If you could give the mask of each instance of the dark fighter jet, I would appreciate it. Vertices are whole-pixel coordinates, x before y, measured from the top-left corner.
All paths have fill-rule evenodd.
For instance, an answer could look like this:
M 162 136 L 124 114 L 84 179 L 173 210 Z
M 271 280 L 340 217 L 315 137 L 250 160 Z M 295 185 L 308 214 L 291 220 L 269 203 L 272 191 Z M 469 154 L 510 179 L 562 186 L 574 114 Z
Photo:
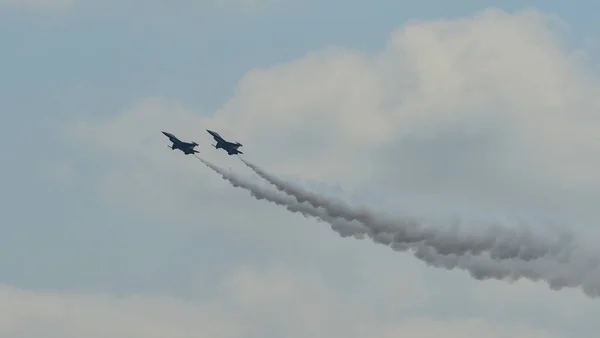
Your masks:
M 229 155 L 242 154 L 244 153 L 240 151 L 237 149 L 243 145 L 238 142 L 234 143 L 225 140 L 216 132 L 207 129 L 207 132 L 212 135 L 215 141 L 216 141 L 216 145 L 212 145 L 217 149 L 224 149 Z
M 172 143 L 172 145 L 168 147 L 174 150 L 177 149 L 181 150 L 183 152 L 187 155 L 196 153 L 200 153 L 198 151 L 194 149 L 199 144 L 195 142 L 188 143 L 190 142 L 184 142 L 178 139 L 177 137 L 170 133 L 166 132 L 163 131 L 162 133 L 169 138 L 169 139 Z

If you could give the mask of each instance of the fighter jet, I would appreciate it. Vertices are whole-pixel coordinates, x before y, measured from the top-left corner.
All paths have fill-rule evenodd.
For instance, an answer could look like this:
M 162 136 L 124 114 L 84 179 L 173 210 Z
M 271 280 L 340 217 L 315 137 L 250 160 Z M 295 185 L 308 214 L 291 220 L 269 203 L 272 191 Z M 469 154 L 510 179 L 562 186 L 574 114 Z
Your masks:
M 243 145 L 238 142 L 234 143 L 226 141 L 216 132 L 207 129 L 207 132 L 212 135 L 215 141 L 216 141 L 216 145 L 212 145 L 217 149 L 223 149 L 230 155 L 238 154 L 242 154 L 244 153 L 240 151 L 237 149 Z
M 185 153 L 187 155 L 196 153 L 200 153 L 198 151 L 194 149 L 199 144 L 195 142 L 188 143 L 190 142 L 184 142 L 178 139 L 177 137 L 170 133 L 166 132 L 161 132 L 170 139 L 169 140 L 173 143 L 171 146 L 167 146 L 173 150 L 178 149 Z

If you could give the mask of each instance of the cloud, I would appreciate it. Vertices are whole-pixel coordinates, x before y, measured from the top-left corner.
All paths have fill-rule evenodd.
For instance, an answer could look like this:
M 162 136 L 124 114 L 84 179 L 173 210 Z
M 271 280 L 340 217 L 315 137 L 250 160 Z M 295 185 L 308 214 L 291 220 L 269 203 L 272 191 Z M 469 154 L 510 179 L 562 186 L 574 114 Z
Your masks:
M 584 299 L 585 296 L 579 293 L 575 290 L 568 290 L 550 295 L 551 291 L 540 288 L 535 282 L 525 281 L 507 287 L 500 282 L 490 280 L 490 283 L 478 283 L 473 290 L 475 296 L 482 304 L 486 304 L 489 308 L 493 308 L 500 318 L 525 317 L 525 314 L 533 314 L 537 317 L 546 320 L 549 318 L 554 321 L 569 321 L 578 320 L 582 322 L 592 322 L 591 317 L 600 310 L 596 300 Z M 519 310 L 511 310 L 509 315 L 507 311 L 507 304 L 509 304 Z M 545 306 L 539 307 L 543 302 Z M 536 318 L 532 322 L 540 320 Z
M 159 132 L 166 129 L 188 140 L 199 141 L 202 155 L 216 158 L 237 170 L 244 170 L 234 158 L 210 148 L 211 138 L 204 129 L 215 129 L 227 138 L 241 141 L 248 158 L 273 172 L 370 189 L 384 186 L 393 200 L 395 194 L 409 200 L 412 192 L 436 197 L 418 202 L 425 211 L 440 209 L 450 204 L 469 205 L 461 211 L 476 214 L 488 204 L 503 208 L 534 212 L 550 208 L 581 211 L 580 215 L 597 217 L 589 194 L 600 192 L 595 130 L 598 80 L 585 73 L 584 50 L 566 50 L 562 38 L 567 25 L 555 17 L 533 10 L 510 13 L 495 9 L 488 9 L 468 18 L 409 23 L 393 32 L 383 50 L 371 54 L 336 47 L 308 53 L 303 58 L 263 69 L 250 70 L 239 82 L 232 98 L 214 113 L 199 113 L 172 99 L 150 98 L 139 101 L 122 113 L 84 121 L 72 128 L 70 133 L 113 159 L 100 186 L 107 199 L 121 198 L 148 205 L 154 201 L 184 211 L 192 207 L 195 184 L 203 184 L 211 206 L 223 213 L 233 207 L 243 212 L 243 197 L 219 207 L 215 195 L 229 196 L 207 171 L 205 176 L 187 157 L 165 150 L 167 141 Z M 518 223 L 518 217 L 509 214 L 512 223 Z
M 586 50 L 567 48 L 564 37 L 569 27 L 558 19 L 533 9 L 512 13 L 492 8 L 464 18 L 407 23 L 391 33 L 383 50 L 370 53 L 338 47 L 309 52 L 302 58 L 266 68 L 250 70 L 238 83 L 232 97 L 214 112 L 200 112 L 175 99 L 158 97 L 139 99 L 121 112 L 88 117 L 69 127 L 67 137 L 81 142 L 81 152 L 100 174 L 96 181 L 99 192 L 119 208 L 139 207 L 134 212 L 150 219 L 163 212 L 169 228 L 195 217 L 199 227 L 230 230 L 231 235 L 248 237 L 277 256 L 310 258 L 315 270 L 327 270 L 330 265 L 357 261 L 346 256 L 352 249 L 364 255 L 355 269 L 381 264 L 388 268 L 367 280 L 386 280 L 393 270 L 408 274 L 401 254 L 390 253 L 382 263 L 364 248 L 372 243 L 340 239 L 308 221 L 270 205 L 252 200 L 247 194 L 231 188 L 194 159 L 166 148 L 167 140 L 159 131 L 171 131 L 185 140 L 197 140 L 202 156 L 226 168 L 250 174 L 238 160 L 209 146 L 212 141 L 205 128 L 216 130 L 229 139 L 241 142 L 247 159 L 279 175 L 348 186 L 364 199 L 381 208 L 398 211 L 400 205 L 437 213 L 455 208 L 465 213 L 485 216 L 516 218 L 517 211 L 530 212 L 539 223 L 550 214 L 576 214 L 567 227 L 590 234 L 595 230 L 578 225 L 585 220 L 597 220 L 595 200 L 599 192 L 597 135 L 598 81 L 588 70 Z M 361 332 L 365 335 L 396 336 L 418 327 L 417 336 L 439 336 L 440 332 L 462 337 L 493 334 L 518 337 L 506 323 L 491 327 L 482 319 L 463 321 L 432 319 L 430 315 L 392 318 L 393 323 L 385 326 L 362 311 L 349 318 L 368 318 L 358 326 L 331 304 L 359 296 L 359 290 L 331 300 L 328 288 L 312 300 L 319 308 L 312 308 L 315 322 L 322 323 L 320 306 L 328 309 L 327 314 L 344 318 L 330 321 L 328 328 L 351 327 L 346 331 L 314 331 L 336 336 Z M 304 312 L 311 299 L 288 294 L 294 284 L 280 274 L 280 285 L 272 285 L 250 272 L 242 272 L 233 284 L 243 307 L 259 314 L 287 299 Z M 444 293 L 455 297 L 448 313 L 462 313 L 455 302 L 462 294 L 473 295 L 467 278 L 456 281 L 453 273 L 442 271 L 416 282 L 435 280 Z M 295 321 L 299 313 L 280 311 L 272 315 L 298 335 L 313 322 Z M 510 210 L 500 216 L 489 213 L 486 207 Z M 524 328 L 523 336 L 551 336 Z M 504 303 L 508 307 L 518 309 L 519 299 Z M 485 309 L 486 298 L 474 301 Z M 318 259 L 326 250 L 337 253 Z M 460 307 L 473 302 L 466 296 Z M 547 299 L 563 293 L 545 293 Z M 500 287 L 511 292 L 513 285 Z M 272 299 L 266 290 L 273 290 Z
M 152 161 L 139 166 L 147 170 L 165 167 L 164 162 L 183 163 L 181 159 L 165 160 L 170 154 L 158 151 L 165 143 L 158 131 L 166 128 L 185 138 L 200 141 L 202 152 L 214 154 L 206 128 L 219 130 L 225 137 L 242 141 L 246 153 L 253 161 L 282 174 L 316 180 L 336 182 L 353 187 L 384 187 L 397 193 L 428 193 L 456 203 L 462 199 L 482 204 L 532 207 L 549 206 L 579 211 L 585 207 L 594 209 L 589 196 L 599 189 L 598 156 L 595 127 L 598 117 L 593 113 L 600 103 L 597 98 L 598 80 L 587 73 L 584 62 L 585 50 L 567 50 L 562 39 L 566 25 L 556 18 L 534 10 L 526 10 L 512 14 L 490 8 L 467 18 L 409 23 L 391 33 L 385 49 L 372 54 L 336 47 L 310 52 L 302 58 L 267 68 L 250 70 L 239 82 L 231 99 L 213 113 L 199 113 L 172 99 L 150 98 L 136 103 L 123 113 L 87 121 L 77 129 L 81 137 L 106 151 L 129 156 L 121 162 Z M 177 166 L 172 173 L 187 169 Z M 568 196 L 569 205 L 564 203 L 563 196 Z
M 381 337 L 391 337 L 404 334 L 422 337 L 433 337 L 442 332 L 452 332 L 451 337 L 478 337 L 492 333 L 492 337 L 513 337 L 521 335 L 532 337 L 555 337 L 544 330 L 526 327 L 502 327 L 496 323 L 482 319 L 434 319 L 406 314 L 390 322 L 377 318 L 376 311 L 367 304 L 358 303 L 336 292 L 334 285 L 329 285 L 311 273 L 275 266 L 263 271 L 241 266 L 220 283 L 221 287 L 211 298 L 194 302 L 162 296 L 136 295 L 121 297 L 103 294 L 36 292 L 0 285 L 0 335 L 9 338 L 38 337 L 41 333 L 46 337 L 131 337 L 194 337 L 199 335 L 219 338 L 266 337 L 284 336 L 289 337 L 329 337 L 333 336 L 362 337 L 369 334 Z M 386 290 L 397 297 L 393 300 L 401 302 L 412 300 L 411 289 L 397 285 Z
M 0 331 L 4 337 L 33 337 L 41 335 L 52 337 L 104 337 L 108 335 L 116 337 L 190 337 L 200 332 L 215 337 L 239 337 L 243 335 L 244 323 L 233 315 L 227 313 L 222 304 L 207 303 L 203 304 L 194 304 L 170 298 L 154 296 L 132 296 L 125 298 L 119 298 L 108 295 L 72 294 L 63 294 L 47 292 L 32 292 L 2 285 L 0 289 L 0 298 L 5 306 L 0 315 Z

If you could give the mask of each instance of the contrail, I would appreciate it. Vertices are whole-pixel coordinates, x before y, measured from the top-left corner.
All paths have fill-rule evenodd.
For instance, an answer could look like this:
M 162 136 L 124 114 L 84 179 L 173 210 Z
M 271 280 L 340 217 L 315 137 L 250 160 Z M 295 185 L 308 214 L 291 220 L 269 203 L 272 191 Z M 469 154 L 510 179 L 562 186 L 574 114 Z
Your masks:
M 257 184 L 248 181 L 205 160 L 196 155 L 194 155 L 204 164 L 218 174 L 236 188 L 242 188 L 250 192 L 251 196 L 259 200 L 266 200 L 284 207 L 288 210 L 295 213 L 299 213 L 306 217 L 314 218 L 331 224 L 335 228 L 339 228 L 340 233 L 343 237 L 356 236 L 360 237 L 365 235 L 367 229 L 357 222 L 349 222 L 338 220 L 332 218 L 324 212 L 314 208 L 306 203 L 299 203 L 292 197 L 288 195 L 281 195 L 276 193 Z
M 240 158 L 245 164 L 261 177 L 272 184 L 279 190 L 295 198 L 300 203 L 306 202 L 317 208 L 323 208 L 329 216 L 342 218 L 348 221 L 358 221 L 376 233 L 381 232 L 394 233 L 399 242 L 408 243 L 420 242 L 435 249 L 439 253 L 444 255 L 453 254 L 457 255 L 489 253 L 490 257 L 497 260 L 516 259 L 527 261 L 542 258 L 553 258 L 563 262 L 569 262 L 576 253 L 570 237 L 560 238 L 553 243 L 549 243 L 536 238 L 531 232 L 522 229 L 518 232 L 496 225 L 491 225 L 482 235 L 459 233 L 459 229 L 445 230 L 424 227 L 424 221 L 407 217 L 398 217 L 394 218 L 374 212 L 365 206 L 358 207 L 349 205 L 338 199 L 322 196 L 285 181 Z M 590 257 L 589 262 L 594 268 L 600 263 L 600 257 Z
M 592 297 L 600 296 L 600 274 L 595 270 L 590 273 L 586 267 L 573 264 L 565 265 L 559 262 L 546 259 L 539 259 L 534 261 L 506 260 L 498 261 L 484 255 L 476 256 L 471 254 L 457 255 L 452 254 L 448 255 L 441 254 L 422 242 L 401 242 L 402 236 L 398 237 L 395 232 L 374 232 L 363 224 L 356 221 L 349 221 L 331 216 L 322 208 L 316 208 L 306 203 L 299 203 L 294 197 L 287 195 L 282 195 L 246 180 L 211 163 L 195 155 L 203 163 L 233 185 L 249 191 L 253 197 L 259 200 L 267 200 L 285 207 L 290 211 L 300 213 L 307 217 L 314 217 L 330 224 L 332 229 L 343 237 L 351 237 L 362 238 L 367 236 L 377 243 L 389 246 L 396 251 L 409 251 L 417 258 L 434 267 L 449 269 L 460 269 L 468 271 L 472 277 L 479 280 L 492 279 L 515 281 L 523 278 L 535 281 L 544 280 L 552 289 L 557 290 L 566 287 L 580 287 L 587 296 Z

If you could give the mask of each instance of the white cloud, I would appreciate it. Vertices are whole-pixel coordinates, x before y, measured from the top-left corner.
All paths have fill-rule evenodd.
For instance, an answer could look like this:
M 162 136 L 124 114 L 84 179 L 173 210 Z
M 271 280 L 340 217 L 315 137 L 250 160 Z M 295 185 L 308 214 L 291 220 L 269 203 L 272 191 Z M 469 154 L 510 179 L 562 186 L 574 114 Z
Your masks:
M 473 338 L 482 336 L 497 337 L 555 337 L 544 330 L 525 327 L 503 327 L 491 320 L 469 319 L 440 320 L 405 314 L 388 323 L 378 318 L 375 311 L 366 304 L 358 303 L 336 291 L 335 286 L 329 286 L 315 275 L 280 267 L 259 271 L 244 266 L 231 274 L 221 285 L 220 291 L 207 300 L 199 302 L 190 302 L 168 297 L 138 295 L 121 298 L 109 295 L 77 293 L 34 292 L 0 285 L 0 334 L 5 338 L 54 337 L 68 338 L 83 337 L 174 337 L 178 338 L 202 336 L 219 338 L 266 337 L 363 337 L 367 336 L 390 337 L 405 335 L 420 337 L 436 337 L 443 332 L 449 337 Z M 410 301 L 412 289 L 394 288 L 386 291 Z M 394 301 L 404 301 L 397 297 Z
M 107 295 L 69 294 L 33 292 L 3 286 L 0 290 L 0 298 L 4 307 L 0 313 L 0 333 L 5 337 L 35 337 L 42 335 L 49 337 L 104 337 L 108 335 L 114 337 L 191 337 L 200 332 L 212 337 L 241 337 L 244 329 L 244 323 L 232 314 L 228 314 L 221 304 L 194 304 L 169 298 L 134 296 L 126 298 L 118 298 Z
M 501 317 L 525 317 L 524 314 L 533 314 L 555 322 L 566 321 L 577 321 L 583 323 L 592 322 L 592 317 L 600 311 L 600 306 L 596 300 L 588 298 L 577 290 L 568 289 L 558 293 L 548 289 L 540 288 L 538 284 L 528 281 L 524 281 L 511 285 L 497 281 L 490 281 L 485 283 L 478 283 L 474 288 L 475 297 L 483 304 Z
M 484 203 L 501 203 L 514 207 L 578 211 L 581 216 L 596 217 L 595 197 L 600 192 L 599 155 L 597 136 L 598 80 L 587 73 L 582 61 L 586 51 L 568 51 L 560 39 L 566 24 L 533 9 L 513 14 L 488 9 L 470 18 L 410 23 L 392 33 L 384 50 L 371 54 L 339 48 L 310 52 L 303 58 L 264 69 L 252 69 L 240 81 L 232 98 L 213 114 L 197 112 L 172 99 L 148 98 L 137 102 L 120 114 L 84 120 L 69 131 L 85 142 L 83 151 L 102 156 L 100 188 L 107 198 L 127 207 L 134 203 L 146 212 L 164 211 L 179 217 L 203 217 L 202 226 L 233 229 L 266 245 L 279 245 L 277 255 L 316 256 L 315 251 L 338 250 L 346 254 L 349 247 L 324 235 L 283 210 L 253 200 L 244 193 L 231 188 L 194 159 L 167 149 L 162 129 L 201 144 L 201 156 L 234 170 L 245 170 L 238 160 L 208 146 L 212 141 L 205 129 L 215 129 L 227 138 L 240 141 L 247 158 L 277 173 L 365 188 L 385 186 L 388 194 L 428 193 L 437 195 L 443 205 L 464 199 Z M 445 335 L 461 337 L 478 336 L 551 336 L 541 331 L 516 330 L 502 324 L 492 326 L 479 318 L 460 323 L 416 317 L 384 325 L 360 309 L 351 318 L 368 318 L 364 322 L 347 320 L 328 291 L 313 290 L 314 298 L 289 294 L 297 286 L 282 273 L 267 281 L 251 273 L 241 273 L 230 284 L 241 302 L 239 306 L 257 315 L 277 317 L 282 335 L 352 335 L 395 336 L 411 332 L 420 337 Z M 371 256 L 356 269 L 381 263 Z M 508 313 L 521 304 L 517 298 L 507 302 Z M 318 260 L 315 269 L 327 270 L 327 262 Z M 294 304 L 289 311 L 277 310 L 286 304 Z M 314 285 L 319 283 L 309 279 L 299 285 Z M 390 273 L 382 272 L 380 279 L 390 278 Z M 475 302 L 493 302 L 480 296 Z M 443 291 L 457 292 L 444 284 Z M 340 309 L 355 309 L 345 304 Z
M 87 121 L 86 138 L 106 150 L 124 154 L 138 162 L 143 157 L 152 163 L 139 166 L 145 170 L 157 170 L 158 162 L 183 162 L 180 158 L 167 160 L 159 130 L 168 129 L 185 138 L 199 140 L 203 153 L 214 154 L 206 128 L 216 129 L 229 138 L 242 141 L 247 157 L 281 173 L 337 182 L 354 186 L 367 182 L 394 188 L 460 197 L 519 205 L 524 201 L 534 203 L 540 194 L 547 195 L 548 203 L 559 203 L 558 193 L 571 193 L 572 208 L 581 208 L 591 191 L 597 191 L 600 183 L 595 112 L 600 103 L 597 97 L 598 81 L 588 75 L 581 61 L 586 51 L 567 51 L 560 40 L 566 25 L 554 17 L 532 10 L 511 14 L 491 8 L 470 18 L 410 23 L 392 33 L 385 50 L 372 54 L 338 48 L 310 52 L 305 57 L 265 69 L 252 69 L 240 81 L 232 98 L 213 114 L 204 117 L 179 103 L 158 98 L 142 100 L 123 113 L 97 121 Z M 120 141 L 127 141 L 128 147 L 123 147 Z M 111 139 L 105 135 L 120 135 Z
M 247 158 L 280 174 L 333 182 L 353 187 L 385 187 L 387 194 L 425 194 L 436 196 L 435 208 L 450 204 L 466 204 L 475 212 L 487 205 L 497 208 L 529 212 L 576 214 L 581 220 L 598 220 L 594 197 L 600 192 L 599 155 L 597 136 L 598 80 L 587 73 L 582 59 L 586 50 L 568 51 L 561 39 L 566 23 L 532 9 L 512 14 L 490 8 L 469 18 L 410 23 L 393 32 L 384 50 L 370 54 L 338 48 L 310 52 L 305 57 L 265 69 L 252 69 L 239 82 L 232 98 L 214 113 L 200 113 L 173 99 L 147 98 L 133 104 L 122 113 L 84 121 L 70 131 L 111 158 L 99 187 L 107 199 L 128 204 L 138 201 L 146 210 L 185 213 L 206 193 L 204 205 L 222 214 L 233 208 L 242 210 L 246 194 L 222 189 L 227 185 L 191 159 L 166 148 L 167 141 L 159 131 L 171 131 L 185 140 L 199 141 L 202 156 L 235 170 L 246 170 L 236 159 L 210 147 L 212 140 L 204 129 L 216 129 L 227 138 L 241 141 Z M 217 197 L 230 200 L 224 207 Z

